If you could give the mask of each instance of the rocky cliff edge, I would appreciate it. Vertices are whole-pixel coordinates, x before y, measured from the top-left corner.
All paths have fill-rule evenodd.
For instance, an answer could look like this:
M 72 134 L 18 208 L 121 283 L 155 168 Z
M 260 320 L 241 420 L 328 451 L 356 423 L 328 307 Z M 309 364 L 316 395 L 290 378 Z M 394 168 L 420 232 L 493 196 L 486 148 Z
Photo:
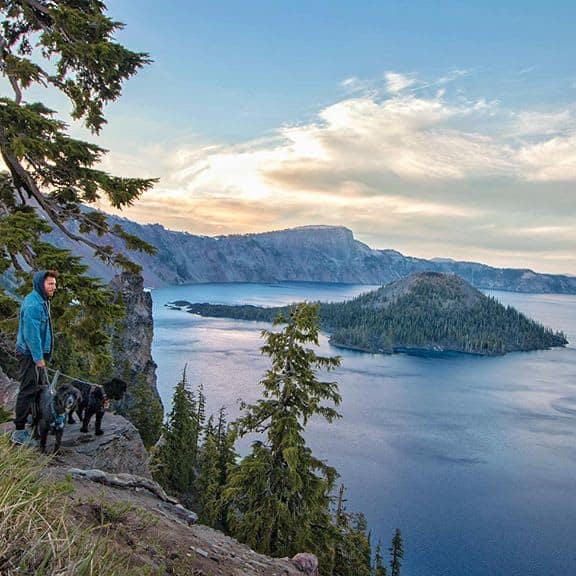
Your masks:
M 112 536 L 114 544 L 130 554 L 135 573 L 208 575 L 235 576 L 287 576 L 304 574 L 288 559 L 275 559 L 264 556 L 218 531 L 196 523 L 196 515 L 181 505 L 152 480 L 148 464 L 148 455 L 134 426 L 121 416 L 109 413 L 104 416 L 104 435 L 80 434 L 79 423 L 66 426 L 62 448 L 42 471 L 46 482 L 66 482 L 69 487 L 67 497 L 70 522 L 75 525 L 81 521 L 87 530 L 106 528 L 108 537 Z M 5 434 L 11 433 L 12 424 L 5 424 L 0 431 Z M 49 438 L 48 449 L 53 445 Z

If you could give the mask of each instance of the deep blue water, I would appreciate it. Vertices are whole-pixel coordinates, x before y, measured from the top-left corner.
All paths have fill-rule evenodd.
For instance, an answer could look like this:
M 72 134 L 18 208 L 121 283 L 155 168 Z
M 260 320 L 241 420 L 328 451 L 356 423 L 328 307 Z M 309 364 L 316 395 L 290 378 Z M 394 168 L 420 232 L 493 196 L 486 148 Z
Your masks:
M 374 540 L 381 538 L 386 548 L 396 527 L 402 528 L 405 544 L 403 576 L 559 576 L 576 574 L 576 304 L 576 296 L 530 295 L 492 292 L 497 298 L 555 329 L 564 331 L 570 342 L 568 348 L 495 357 L 458 355 L 449 357 L 381 356 L 332 348 L 323 337 L 320 353 L 342 356 L 342 367 L 334 373 L 344 400 L 340 408 L 343 418 L 330 425 L 320 421 L 311 422 L 306 438 L 316 454 L 337 468 L 348 491 L 350 509 L 366 512 Z M 259 395 L 258 382 L 268 365 L 260 352 L 260 330 L 268 325 L 241 321 L 203 318 L 165 308 L 164 303 L 178 299 L 201 302 L 279 305 L 304 300 L 332 301 L 350 298 L 371 288 L 366 286 L 285 283 L 280 285 L 218 284 L 175 287 L 153 291 L 155 327 L 154 357 L 158 365 L 158 387 L 164 403 L 169 408 L 172 391 L 185 364 L 190 385 L 204 384 L 210 411 L 226 404 L 232 419 L 238 412 L 237 399 L 252 401 Z

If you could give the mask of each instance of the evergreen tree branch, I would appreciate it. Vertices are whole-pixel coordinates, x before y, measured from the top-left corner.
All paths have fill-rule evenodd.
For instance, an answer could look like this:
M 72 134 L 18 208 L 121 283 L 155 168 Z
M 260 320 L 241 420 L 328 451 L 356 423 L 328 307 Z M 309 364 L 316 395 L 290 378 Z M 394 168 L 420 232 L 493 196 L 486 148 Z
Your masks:
M 104 197 L 116 208 L 128 207 L 155 183 L 154 179 L 118 178 L 96 168 L 106 151 L 97 145 L 72 138 L 66 133 L 68 126 L 41 102 L 26 103 L 26 91 L 32 84 L 53 88 L 68 98 L 72 106 L 71 117 L 82 121 L 89 130 L 98 134 L 105 122 L 103 108 L 121 95 L 124 82 L 150 61 L 148 54 L 131 51 L 115 41 L 114 34 L 124 26 L 108 17 L 106 6 L 99 0 L 0 0 L 0 74 L 6 81 L 8 96 L 0 95 L 0 152 L 8 171 L 0 174 L 0 272 L 15 271 L 16 289 L 21 296 L 31 289 L 31 270 L 55 268 L 60 271 L 59 289 L 53 300 L 55 344 L 54 365 L 81 378 L 106 376 L 110 368 L 110 336 L 121 309 L 100 281 L 85 275 L 89 268 L 68 250 L 58 248 L 42 240 L 42 236 L 54 230 L 73 242 L 87 247 L 108 264 L 136 271 L 140 269 L 122 253 L 114 253 L 113 246 L 101 245 L 88 233 L 107 234 L 120 239 L 129 250 L 152 250 L 147 244 L 120 229 L 109 225 L 104 214 L 84 211 L 83 206 Z M 13 316 L 13 311 L 6 306 L 0 289 L 0 322 Z M 2 324 L 3 329 L 13 330 L 15 325 Z
M 22 100 L 22 92 L 14 75 L 8 72 L 6 59 L 9 54 L 8 43 L 0 30 L 0 70 L 8 79 L 10 83 L 15 94 L 15 103 L 20 104 Z
M 2 150 L 2 156 L 12 175 L 15 181 L 21 182 L 30 196 L 34 198 L 39 205 L 50 218 L 60 231 L 72 240 L 86 245 L 93 249 L 97 254 L 102 254 L 103 247 L 82 236 L 77 235 L 68 230 L 63 224 L 57 211 L 51 202 L 47 200 L 29 174 L 18 161 L 14 155 L 9 152 L 3 147 Z M 3 141 L 2 129 L 0 126 L 0 136 Z
M 42 4 L 36 0 L 22 0 L 24 5 L 25 4 L 38 11 L 48 17 L 50 13 L 48 7 Z M 57 0 L 53 0 L 54 3 L 57 3 Z
M 9 256 L 12 264 L 15 270 L 20 271 L 18 272 L 23 272 L 23 268 L 22 267 L 19 263 L 17 259 L 14 254 L 10 253 Z

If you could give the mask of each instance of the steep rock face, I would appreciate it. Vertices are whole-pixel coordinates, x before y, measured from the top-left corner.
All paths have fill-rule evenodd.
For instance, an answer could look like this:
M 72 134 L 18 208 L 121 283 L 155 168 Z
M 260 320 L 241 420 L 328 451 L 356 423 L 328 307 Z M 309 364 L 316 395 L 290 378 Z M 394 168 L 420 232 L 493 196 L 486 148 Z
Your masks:
M 156 366 L 151 353 L 153 334 L 152 301 L 150 293 L 144 290 L 142 276 L 124 273 L 115 277 L 110 283 L 110 287 L 124 307 L 126 315 L 117 322 L 112 339 L 112 351 L 115 376 L 124 379 L 128 385 L 127 391 L 122 400 L 116 403 L 115 408 L 129 418 L 138 428 L 146 445 L 153 444 L 159 435 L 163 409 L 156 385 Z
M 124 273 L 117 276 L 110 282 L 109 286 L 122 302 L 125 308 L 125 316 L 120 322 L 114 336 L 114 357 L 119 377 L 121 372 L 132 380 L 139 376 L 143 377 L 150 388 L 156 390 L 156 365 L 151 356 L 151 350 L 153 335 L 152 303 L 151 294 L 144 290 L 142 277 Z
M 121 224 L 126 230 L 153 245 L 159 251 L 154 256 L 133 253 L 129 256 L 142 266 L 145 284 L 152 287 L 201 282 L 264 282 L 287 281 L 385 284 L 416 272 L 433 271 L 457 274 L 478 288 L 543 293 L 576 293 L 576 278 L 567 276 L 540 274 L 524 269 L 496 269 L 483 264 L 442 259 L 428 260 L 404 256 L 395 250 L 375 250 L 355 239 L 350 229 L 333 226 L 307 226 L 267 233 L 208 237 L 170 231 L 157 224 L 144 226 L 125 219 L 110 217 L 111 222 Z M 85 257 L 93 274 L 109 279 L 113 273 L 94 258 L 83 248 L 68 246 Z M 123 249 L 116 239 L 106 237 L 96 240 Z M 68 242 L 54 233 L 49 239 L 64 247 Z
M 145 291 L 142 277 L 131 274 L 124 273 L 113 278 L 109 286 L 120 298 L 125 308 L 126 313 L 114 335 L 114 362 L 118 376 L 128 378 L 131 383 L 140 377 L 160 400 L 156 386 L 156 364 L 152 358 L 152 339 L 154 335 L 154 327 L 152 317 L 152 297 L 149 292 Z

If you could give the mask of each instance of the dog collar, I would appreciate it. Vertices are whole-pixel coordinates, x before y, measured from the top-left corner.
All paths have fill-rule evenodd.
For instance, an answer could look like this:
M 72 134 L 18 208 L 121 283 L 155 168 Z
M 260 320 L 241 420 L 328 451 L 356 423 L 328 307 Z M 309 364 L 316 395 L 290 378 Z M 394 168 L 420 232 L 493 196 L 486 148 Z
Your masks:
M 62 430 L 64 429 L 65 421 L 65 415 L 57 415 L 52 424 L 53 429 L 56 430 Z
M 54 396 L 50 404 L 52 416 L 51 421 L 51 429 L 58 431 L 63 430 L 65 425 L 65 420 L 66 414 L 60 414 L 56 411 L 55 404 L 55 398 Z

